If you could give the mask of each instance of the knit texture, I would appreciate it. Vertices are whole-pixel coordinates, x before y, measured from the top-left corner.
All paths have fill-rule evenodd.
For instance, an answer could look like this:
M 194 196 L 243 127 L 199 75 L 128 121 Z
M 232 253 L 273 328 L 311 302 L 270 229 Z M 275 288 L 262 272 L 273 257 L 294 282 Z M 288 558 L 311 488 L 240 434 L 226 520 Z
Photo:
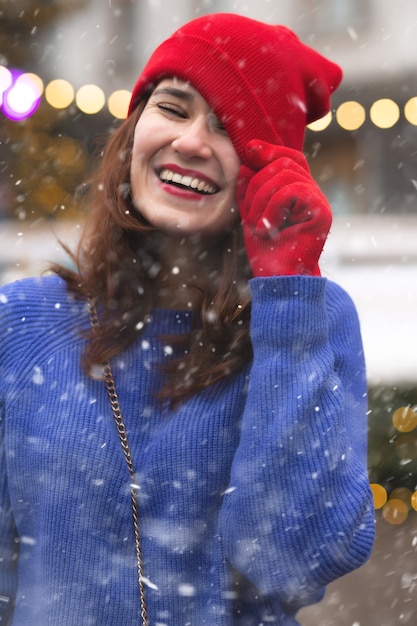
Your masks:
M 294 276 L 251 280 L 253 307 L 251 331 L 255 359 L 239 374 L 209 388 L 172 413 L 151 395 L 162 384 L 158 367 L 176 350 L 159 337 L 183 332 L 190 324 L 189 312 L 156 309 L 138 342 L 112 363 L 137 475 L 147 601 L 151 626 L 228 626 L 240 624 L 255 626 L 263 622 L 295 626 L 297 609 L 322 597 L 324 585 L 367 561 L 374 536 L 373 504 L 366 473 L 366 394 L 362 349 L 356 312 L 346 293 L 325 278 Z M 79 368 L 84 343 L 78 328 L 89 324 L 85 303 L 72 299 L 58 277 L 23 280 L 0 290 L 0 623 L 16 626 L 129 626 L 140 623 L 129 480 L 103 381 L 87 379 Z M 232 616 L 232 598 L 243 588 L 239 615 Z M 233 587 L 229 576 L 232 566 L 244 576 Z
M 217 13 L 200 17 L 184 25 L 156 49 L 145 66 L 133 89 L 129 113 L 135 109 L 141 97 L 145 96 L 161 79 L 175 77 L 189 82 L 206 100 L 224 125 L 242 162 L 246 163 L 245 146 L 251 139 L 258 139 L 302 150 L 306 125 L 326 114 L 330 107 L 330 95 L 339 86 L 342 76 L 340 67 L 300 41 L 296 35 L 285 26 L 271 25 L 239 15 Z

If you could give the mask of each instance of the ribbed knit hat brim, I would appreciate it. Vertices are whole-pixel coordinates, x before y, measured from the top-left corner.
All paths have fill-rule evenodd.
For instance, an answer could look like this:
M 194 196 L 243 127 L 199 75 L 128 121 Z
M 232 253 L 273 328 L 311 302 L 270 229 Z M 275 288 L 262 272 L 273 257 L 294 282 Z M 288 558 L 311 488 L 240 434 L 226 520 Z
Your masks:
M 302 149 L 306 125 L 325 115 L 330 109 L 330 95 L 339 85 L 343 74 L 340 67 L 300 41 L 292 31 L 284 26 L 269 25 L 243 16 L 225 13 L 217 13 L 198 18 L 184 25 L 158 47 L 150 58 L 134 87 L 128 114 L 134 110 L 140 99 L 149 93 L 162 79 L 175 77 L 188 82 L 204 97 L 224 125 L 241 160 L 245 162 L 245 147 L 250 139 L 258 139 Z

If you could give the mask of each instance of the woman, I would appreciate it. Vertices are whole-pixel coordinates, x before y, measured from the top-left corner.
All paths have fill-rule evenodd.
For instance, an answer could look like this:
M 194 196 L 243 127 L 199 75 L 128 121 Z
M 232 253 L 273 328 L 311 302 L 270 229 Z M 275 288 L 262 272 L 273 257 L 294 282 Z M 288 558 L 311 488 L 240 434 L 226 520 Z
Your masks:
M 373 505 L 366 472 L 366 387 L 361 340 L 355 308 L 343 289 L 321 277 L 318 262 L 331 222 L 330 207 L 311 176 L 301 151 L 306 124 L 327 113 L 330 95 L 341 80 L 340 68 L 301 43 L 291 31 L 235 15 L 217 14 L 199 18 L 181 28 L 155 51 L 133 89 L 129 116 L 110 140 L 93 186 L 92 208 L 76 257 L 77 271 L 56 267 L 54 275 L 18 282 L 1 289 L 0 396 L 1 454 L 0 527 L 0 607 L 2 624 L 25 625 L 162 624 L 170 626 L 296 624 L 297 610 L 322 598 L 326 584 L 367 561 L 374 535 Z

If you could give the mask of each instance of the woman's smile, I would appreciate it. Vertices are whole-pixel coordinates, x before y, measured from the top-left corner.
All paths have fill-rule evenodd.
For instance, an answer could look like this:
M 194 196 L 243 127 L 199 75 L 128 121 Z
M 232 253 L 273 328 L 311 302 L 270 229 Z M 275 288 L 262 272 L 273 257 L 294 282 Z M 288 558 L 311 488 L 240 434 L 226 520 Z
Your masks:
M 177 189 L 191 191 L 195 198 L 195 194 L 202 195 L 212 195 L 219 191 L 218 185 L 213 181 L 204 176 L 198 172 L 185 170 L 175 165 L 167 164 L 158 169 L 156 173 L 162 183 L 168 185 L 167 191 L 175 193 Z M 193 196 L 185 196 L 189 197 Z

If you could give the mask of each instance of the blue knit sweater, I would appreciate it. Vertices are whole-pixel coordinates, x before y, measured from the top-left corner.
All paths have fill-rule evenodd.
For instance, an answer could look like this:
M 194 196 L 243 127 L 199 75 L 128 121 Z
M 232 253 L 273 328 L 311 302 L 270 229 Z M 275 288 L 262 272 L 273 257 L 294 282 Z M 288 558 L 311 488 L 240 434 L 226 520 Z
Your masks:
M 254 359 L 242 372 L 208 388 L 172 412 L 157 403 L 153 394 L 161 385 L 160 365 L 173 351 L 159 337 L 184 332 L 190 325 L 190 312 L 156 309 L 139 340 L 112 363 L 139 484 L 140 521 L 149 621 L 152 626 L 217 626 L 274 624 L 294 626 L 298 609 L 321 598 L 326 584 L 364 563 L 370 554 L 374 532 L 373 504 L 366 473 L 366 392 L 362 349 L 356 311 L 345 291 L 323 277 L 253 278 L 250 285 L 253 300 L 251 326 Z M 16 626 L 132 626 L 140 623 L 129 479 L 103 381 L 85 378 L 79 360 L 86 343 L 78 330 L 89 325 L 86 305 L 68 295 L 63 280 L 51 275 L 42 279 L 28 279 L 0 288 L 0 623 Z

